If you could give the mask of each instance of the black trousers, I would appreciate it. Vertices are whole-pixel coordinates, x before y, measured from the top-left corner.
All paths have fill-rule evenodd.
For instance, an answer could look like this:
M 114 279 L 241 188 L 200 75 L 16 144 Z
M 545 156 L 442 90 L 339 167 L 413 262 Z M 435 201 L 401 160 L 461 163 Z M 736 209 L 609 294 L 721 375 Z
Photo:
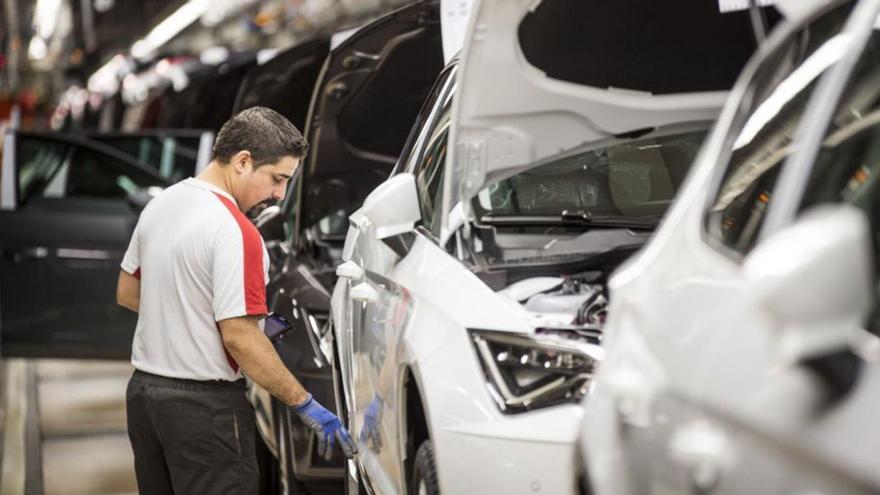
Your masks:
M 167 494 L 185 495 L 232 494 L 255 494 L 258 490 L 259 476 L 255 453 L 255 420 L 253 408 L 247 400 L 244 379 L 237 382 L 206 382 L 163 377 L 136 370 L 128 383 L 126 402 L 127 406 L 128 431 L 134 454 L 137 483 L 140 495 Z

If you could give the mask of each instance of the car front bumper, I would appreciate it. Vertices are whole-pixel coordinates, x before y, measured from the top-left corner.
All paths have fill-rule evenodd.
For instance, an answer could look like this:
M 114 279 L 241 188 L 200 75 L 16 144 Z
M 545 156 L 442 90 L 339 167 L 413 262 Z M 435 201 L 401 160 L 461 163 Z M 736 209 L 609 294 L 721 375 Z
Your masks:
M 582 409 L 576 405 L 564 405 L 537 411 L 499 417 L 489 421 L 451 426 L 436 431 L 434 437 L 441 491 L 448 493 L 473 493 L 475 489 L 482 493 L 527 494 L 578 494 L 575 448 L 578 429 L 582 421 Z

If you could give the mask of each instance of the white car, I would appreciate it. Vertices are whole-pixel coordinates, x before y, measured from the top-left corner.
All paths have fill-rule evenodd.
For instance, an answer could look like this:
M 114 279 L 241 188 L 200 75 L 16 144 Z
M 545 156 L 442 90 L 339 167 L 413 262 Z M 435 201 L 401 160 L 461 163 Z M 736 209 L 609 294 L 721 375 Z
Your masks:
M 331 304 L 334 329 L 334 365 L 348 424 L 360 443 L 360 453 L 347 469 L 373 493 L 576 493 L 574 448 L 582 411 L 577 402 L 590 389 L 594 365 L 603 358 L 600 342 L 606 304 L 605 281 L 611 270 L 643 245 L 673 197 L 736 76 L 754 46 L 747 16 L 722 14 L 709 2 L 709 8 L 671 5 L 644 13 L 591 2 L 520 2 L 485 0 L 474 5 L 460 63 L 452 63 L 440 76 L 391 178 L 374 190 L 351 217 Z M 679 35 L 697 16 L 701 22 L 688 36 Z M 669 73 L 635 63 L 662 64 Z M 609 35 L 620 42 L 616 45 L 600 45 Z M 700 50 L 686 50 L 696 41 L 703 44 Z
M 735 494 L 878 493 L 880 486 L 877 453 L 880 449 L 880 430 L 876 425 L 880 371 L 877 269 L 880 222 L 880 34 L 877 23 L 880 1 L 831 1 L 777 30 L 745 69 L 676 202 L 650 243 L 616 272 L 610 282 L 611 303 L 605 332 L 606 358 L 596 377 L 596 387 L 587 401 L 579 445 L 583 454 L 585 491 L 599 494 L 704 493 Z

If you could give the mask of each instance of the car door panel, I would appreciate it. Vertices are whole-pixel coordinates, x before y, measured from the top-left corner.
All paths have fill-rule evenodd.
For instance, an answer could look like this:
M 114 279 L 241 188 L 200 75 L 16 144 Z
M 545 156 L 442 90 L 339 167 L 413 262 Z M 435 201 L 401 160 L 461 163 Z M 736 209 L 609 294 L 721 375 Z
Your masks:
M 132 188 L 167 185 L 166 181 L 142 164 L 112 149 L 87 140 L 54 135 L 19 133 L 14 141 L 16 148 L 29 145 L 32 152 L 18 153 L 12 177 L 17 181 L 16 192 L 22 194 L 0 212 L 0 243 L 3 253 L 0 263 L 0 336 L 3 356 L 99 358 L 128 359 L 137 315 L 117 305 L 115 295 L 120 263 L 137 221 L 137 213 L 126 201 L 124 192 Z M 57 149 L 59 153 L 53 160 L 38 155 L 47 149 Z M 41 159 L 43 168 L 35 168 L 33 159 Z
M 18 230 L 24 243 L 29 246 L 37 245 L 45 250 L 46 256 L 38 260 L 42 267 L 42 285 L 46 286 L 44 302 L 36 309 L 42 330 L 29 332 L 23 327 L 19 338 L 15 326 L 4 328 L 5 353 L 16 352 L 8 340 L 19 341 L 22 353 L 60 353 L 74 357 L 93 348 L 99 357 L 128 358 L 137 315 L 119 306 L 114 298 L 120 263 L 136 220 L 135 214 L 117 215 L 71 214 L 63 212 L 18 212 L 17 218 L 11 220 L 4 229 Z M 46 349 L 47 340 L 59 347 L 55 350 Z
M 397 334 L 405 323 L 406 313 L 409 309 L 409 297 L 405 289 L 387 277 L 400 257 L 375 237 L 375 230 L 367 223 L 362 223 L 357 233 L 350 259 L 365 270 L 362 281 L 348 280 L 345 296 L 351 300 L 346 304 L 350 309 L 347 319 L 351 324 L 351 366 L 349 391 L 353 404 L 353 435 L 364 436 L 365 415 L 377 396 L 382 398 L 382 414 L 373 435 L 363 447 L 363 466 L 372 481 L 385 493 L 397 493 L 402 485 L 404 474 L 400 472 L 399 443 L 397 421 L 397 401 L 396 378 Z M 362 297 L 362 293 L 371 291 L 372 299 Z

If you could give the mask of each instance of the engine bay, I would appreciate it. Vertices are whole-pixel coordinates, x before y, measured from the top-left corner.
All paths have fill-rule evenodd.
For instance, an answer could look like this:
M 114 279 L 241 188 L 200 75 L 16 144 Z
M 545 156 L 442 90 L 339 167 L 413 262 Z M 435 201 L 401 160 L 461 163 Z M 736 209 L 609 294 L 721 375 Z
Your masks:
M 527 312 L 539 334 L 553 333 L 597 344 L 601 341 L 601 333 L 606 319 L 608 300 L 605 274 L 601 271 L 591 271 L 568 276 L 544 276 L 527 278 L 516 282 L 496 292 L 502 296 L 520 304 Z

